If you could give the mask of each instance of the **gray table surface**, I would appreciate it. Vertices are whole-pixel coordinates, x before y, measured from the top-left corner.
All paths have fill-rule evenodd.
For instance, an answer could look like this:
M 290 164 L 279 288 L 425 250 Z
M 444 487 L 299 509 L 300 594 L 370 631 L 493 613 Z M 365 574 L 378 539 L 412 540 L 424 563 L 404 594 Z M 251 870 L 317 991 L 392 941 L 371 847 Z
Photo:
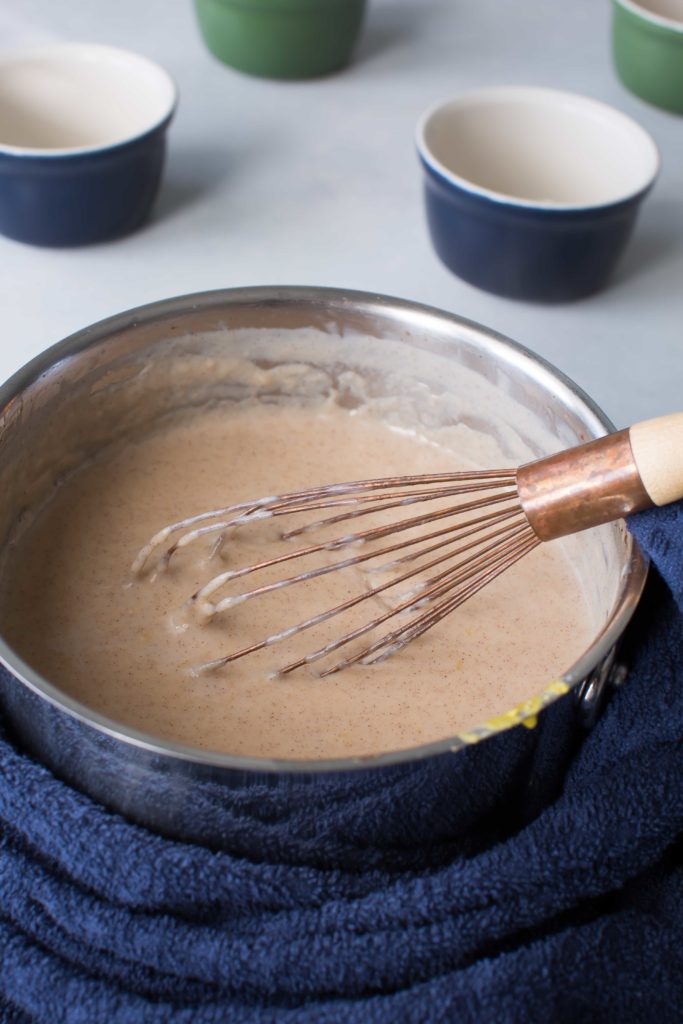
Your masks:
M 221 65 L 206 52 L 199 37 L 190 0 L 121 0 L 104 4 L 80 0 L 3 0 L 0 10 L 0 48 L 59 38 L 102 42 L 138 50 L 163 64 L 178 82 L 182 100 L 172 130 L 164 185 L 150 222 L 135 235 L 115 242 L 76 250 L 42 250 L 0 238 L 0 380 L 31 357 L 78 328 L 119 311 L 168 296 L 212 288 L 258 284 L 313 284 L 365 289 L 425 302 L 491 326 L 542 354 L 585 388 L 618 425 L 683 408 L 683 119 L 641 103 L 620 85 L 611 66 L 608 0 L 373 0 L 352 67 L 335 76 L 310 82 L 280 83 L 246 77 Z M 553 86 L 592 95 L 632 115 L 654 136 L 664 160 L 661 175 L 641 214 L 636 233 L 609 290 L 575 304 L 544 306 L 499 299 L 457 280 L 441 264 L 431 249 L 423 214 L 420 173 L 414 150 L 414 127 L 420 112 L 434 101 L 471 87 L 507 83 Z

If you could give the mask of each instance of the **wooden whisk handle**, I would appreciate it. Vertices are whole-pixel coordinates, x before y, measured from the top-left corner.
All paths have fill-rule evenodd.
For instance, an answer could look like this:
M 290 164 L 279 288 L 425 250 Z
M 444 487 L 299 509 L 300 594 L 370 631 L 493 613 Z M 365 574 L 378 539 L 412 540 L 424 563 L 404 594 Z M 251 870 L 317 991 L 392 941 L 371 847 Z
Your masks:
M 683 413 L 677 413 L 639 423 L 631 427 L 629 432 L 632 452 L 645 489 L 655 505 L 660 506 L 679 500 L 683 495 Z
M 653 506 L 666 504 L 683 497 L 683 412 L 640 423 L 586 444 L 525 465 L 519 469 L 517 479 L 520 500 L 530 524 L 539 538 L 544 541 L 578 532 Z

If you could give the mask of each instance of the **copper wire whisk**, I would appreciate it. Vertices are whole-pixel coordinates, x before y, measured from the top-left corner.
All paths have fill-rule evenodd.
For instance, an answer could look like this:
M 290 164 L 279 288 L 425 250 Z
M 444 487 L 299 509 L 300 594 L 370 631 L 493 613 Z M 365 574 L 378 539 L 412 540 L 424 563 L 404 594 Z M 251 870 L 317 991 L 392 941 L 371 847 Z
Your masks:
M 177 551 L 204 538 L 213 541 L 211 554 L 219 554 L 233 529 L 262 521 L 314 512 L 324 514 L 282 532 L 281 538 L 289 541 L 340 526 L 340 535 L 307 543 L 244 567 L 218 572 L 192 595 L 190 604 L 202 620 L 209 620 L 246 601 L 335 572 L 358 566 L 391 575 L 339 604 L 219 658 L 195 667 L 197 672 L 215 670 L 273 644 L 282 642 L 391 590 L 395 602 L 382 613 L 280 668 L 278 676 L 330 656 L 358 640 L 361 644 L 319 673 L 325 676 L 356 663 L 375 664 L 398 652 L 428 631 L 543 541 L 559 538 L 683 496 L 683 413 L 652 420 L 514 469 L 387 477 L 327 485 L 235 504 L 195 515 L 163 528 L 141 549 L 131 569 L 139 576 L 168 565 Z M 251 581 L 263 571 L 313 557 L 322 556 L 322 562 L 248 589 L 232 589 L 236 581 Z M 372 526 L 370 516 L 391 512 L 392 520 Z M 387 625 L 387 629 L 367 643 L 367 635 Z M 323 560 L 338 551 L 343 557 Z

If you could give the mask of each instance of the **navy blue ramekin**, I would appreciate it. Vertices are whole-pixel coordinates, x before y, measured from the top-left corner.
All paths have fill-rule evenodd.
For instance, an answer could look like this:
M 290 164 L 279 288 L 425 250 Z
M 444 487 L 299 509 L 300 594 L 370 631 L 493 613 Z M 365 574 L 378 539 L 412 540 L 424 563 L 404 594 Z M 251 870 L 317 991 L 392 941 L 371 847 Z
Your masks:
M 108 240 L 131 232 L 146 219 L 158 191 L 164 162 L 167 130 L 177 105 L 176 85 L 163 69 L 139 55 L 105 46 L 86 44 L 60 44 L 39 50 L 11 52 L 0 59 L 0 119 L 0 233 L 23 242 L 45 246 L 77 246 Z
M 434 248 L 445 265 L 461 278 L 485 290 L 505 296 L 536 301 L 559 302 L 581 298 L 604 288 L 630 237 L 641 204 L 658 174 L 659 158 L 655 143 L 639 125 L 618 111 L 585 97 L 546 89 L 505 87 L 475 91 L 430 109 L 418 126 L 417 149 L 423 166 L 427 220 Z

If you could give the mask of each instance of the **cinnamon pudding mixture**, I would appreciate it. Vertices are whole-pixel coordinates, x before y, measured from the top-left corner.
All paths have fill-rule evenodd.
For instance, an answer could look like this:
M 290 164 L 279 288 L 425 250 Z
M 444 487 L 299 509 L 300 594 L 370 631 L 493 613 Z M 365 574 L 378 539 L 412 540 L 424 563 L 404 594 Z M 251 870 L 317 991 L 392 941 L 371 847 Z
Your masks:
M 371 598 L 350 620 L 336 621 L 212 673 L 194 675 L 191 668 L 286 627 L 369 586 L 367 575 L 358 570 L 323 576 L 312 590 L 293 588 L 239 605 L 203 625 L 187 609 L 186 602 L 197 588 L 223 569 L 251 564 L 268 553 L 277 528 L 267 521 L 238 529 L 218 558 L 209 561 L 212 539 L 183 548 L 164 571 L 134 581 L 130 569 L 137 552 L 160 527 L 197 512 L 246 499 L 330 481 L 458 469 L 456 453 L 438 443 L 330 403 L 317 408 L 251 403 L 187 414 L 89 464 L 62 485 L 19 540 L 8 562 L 1 614 L 2 634 L 28 663 L 75 698 L 112 719 L 158 737 L 226 753 L 280 758 L 315 759 L 369 754 L 414 746 L 449 736 L 501 713 L 537 692 L 576 660 L 590 638 L 588 619 L 579 584 L 560 544 L 543 545 L 396 657 L 374 667 L 355 667 L 322 679 L 312 666 L 281 679 L 271 677 L 274 669 L 385 609 L 386 598 Z

